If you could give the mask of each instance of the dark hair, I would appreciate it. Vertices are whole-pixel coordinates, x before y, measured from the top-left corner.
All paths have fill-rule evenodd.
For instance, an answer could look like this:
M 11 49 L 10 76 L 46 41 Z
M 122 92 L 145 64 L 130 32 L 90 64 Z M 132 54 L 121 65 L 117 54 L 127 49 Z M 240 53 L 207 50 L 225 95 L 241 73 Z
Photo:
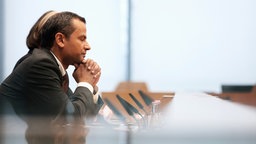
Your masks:
M 32 27 L 30 30 L 28 36 L 27 34 L 26 43 L 27 47 L 31 50 L 35 49 L 33 48 L 38 48 L 40 45 L 40 41 L 41 43 L 39 36 L 39 31 L 40 31 L 42 27 L 48 19 L 52 16 L 58 12 L 56 12 L 51 10 L 46 12 L 36 21 L 36 22 Z
M 49 18 L 43 26 L 40 32 L 40 37 L 41 41 L 40 46 L 41 48 L 50 49 L 53 45 L 56 33 L 60 32 L 60 33 L 64 34 L 67 38 L 73 33 L 75 29 L 73 26 L 72 20 L 74 19 L 78 19 L 83 22 L 86 23 L 85 19 L 82 17 L 72 12 L 65 11 L 67 12 L 61 12 L 56 14 Z

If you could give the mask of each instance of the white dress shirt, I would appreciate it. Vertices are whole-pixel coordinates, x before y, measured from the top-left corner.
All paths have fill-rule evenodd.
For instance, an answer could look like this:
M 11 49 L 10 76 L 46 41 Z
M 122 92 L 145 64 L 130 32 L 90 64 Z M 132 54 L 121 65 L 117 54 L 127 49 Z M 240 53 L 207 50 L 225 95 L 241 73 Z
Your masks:
M 87 88 L 91 91 L 92 95 L 94 90 L 93 87 L 90 83 L 86 82 L 79 82 L 77 85 L 77 87 L 85 87 Z M 59 66 L 60 71 L 63 77 L 66 73 L 66 70 L 64 68 L 62 64 L 54 54 L 55 53 L 51 52 L 54 57 L 56 60 Z M 94 96 L 93 94 L 94 103 L 97 103 L 99 95 L 98 91 Z

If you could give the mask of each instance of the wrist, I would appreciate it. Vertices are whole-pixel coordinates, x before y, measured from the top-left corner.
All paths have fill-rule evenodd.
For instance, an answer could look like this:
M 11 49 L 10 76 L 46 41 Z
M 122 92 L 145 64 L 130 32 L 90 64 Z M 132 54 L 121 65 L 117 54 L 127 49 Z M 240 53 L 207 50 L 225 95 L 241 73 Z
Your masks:
M 98 87 L 96 86 L 94 86 L 93 89 L 93 94 L 95 95 L 98 91 Z

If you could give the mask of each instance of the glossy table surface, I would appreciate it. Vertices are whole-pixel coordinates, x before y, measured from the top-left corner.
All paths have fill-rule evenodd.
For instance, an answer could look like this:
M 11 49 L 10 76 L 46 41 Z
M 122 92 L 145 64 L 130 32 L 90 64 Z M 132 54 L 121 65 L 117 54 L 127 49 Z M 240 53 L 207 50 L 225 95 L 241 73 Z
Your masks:
M 108 143 L 119 143 L 120 138 L 123 143 L 139 144 L 144 143 L 151 144 L 155 143 L 164 144 L 168 144 L 171 142 L 182 144 L 198 143 L 202 144 L 209 143 L 220 143 L 231 144 L 235 143 L 240 144 L 256 144 L 256 108 L 246 105 L 235 103 L 225 100 L 203 93 L 190 93 L 176 92 L 173 97 L 169 94 L 166 98 L 163 93 L 154 97 L 161 100 L 162 108 L 158 127 L 150 127 L 143 129 L 136 129 L 130 128 L 130 132 L 127 132 L 127 129 L 120 130 L 120 125 L 113 128 L 108 127 L 107 129 L 109 137 L 115 138 L 112 136 L 116 134 L 116 141 L 112 141 Z M 108 139 L 105 134 L 100 134 L 98 130 L 92 132 L 91 138 L 97 137 L 97 134 Z M 130 100 L 129 100 L 125 93 L 120 95 L 135 106 L 137 105 Z M 118 101 L 116 101 L 117 107 L 122 105 L 118 105 Z M 93 139 L 88 138 L 91 143 Z M 104 132 L 104 128 L 99 131 Z M 113 135 L 111 135 L 111 130 L 113 130 Z

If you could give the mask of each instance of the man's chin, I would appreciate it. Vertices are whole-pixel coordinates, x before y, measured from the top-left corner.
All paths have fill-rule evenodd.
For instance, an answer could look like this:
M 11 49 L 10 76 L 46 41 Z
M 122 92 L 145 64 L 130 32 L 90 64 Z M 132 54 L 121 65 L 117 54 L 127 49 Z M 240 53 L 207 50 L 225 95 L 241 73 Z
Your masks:
M 72 65 L 79 64 L 83 63 L 84 59 L 82 59 L 78 61 L 73 63 Z

